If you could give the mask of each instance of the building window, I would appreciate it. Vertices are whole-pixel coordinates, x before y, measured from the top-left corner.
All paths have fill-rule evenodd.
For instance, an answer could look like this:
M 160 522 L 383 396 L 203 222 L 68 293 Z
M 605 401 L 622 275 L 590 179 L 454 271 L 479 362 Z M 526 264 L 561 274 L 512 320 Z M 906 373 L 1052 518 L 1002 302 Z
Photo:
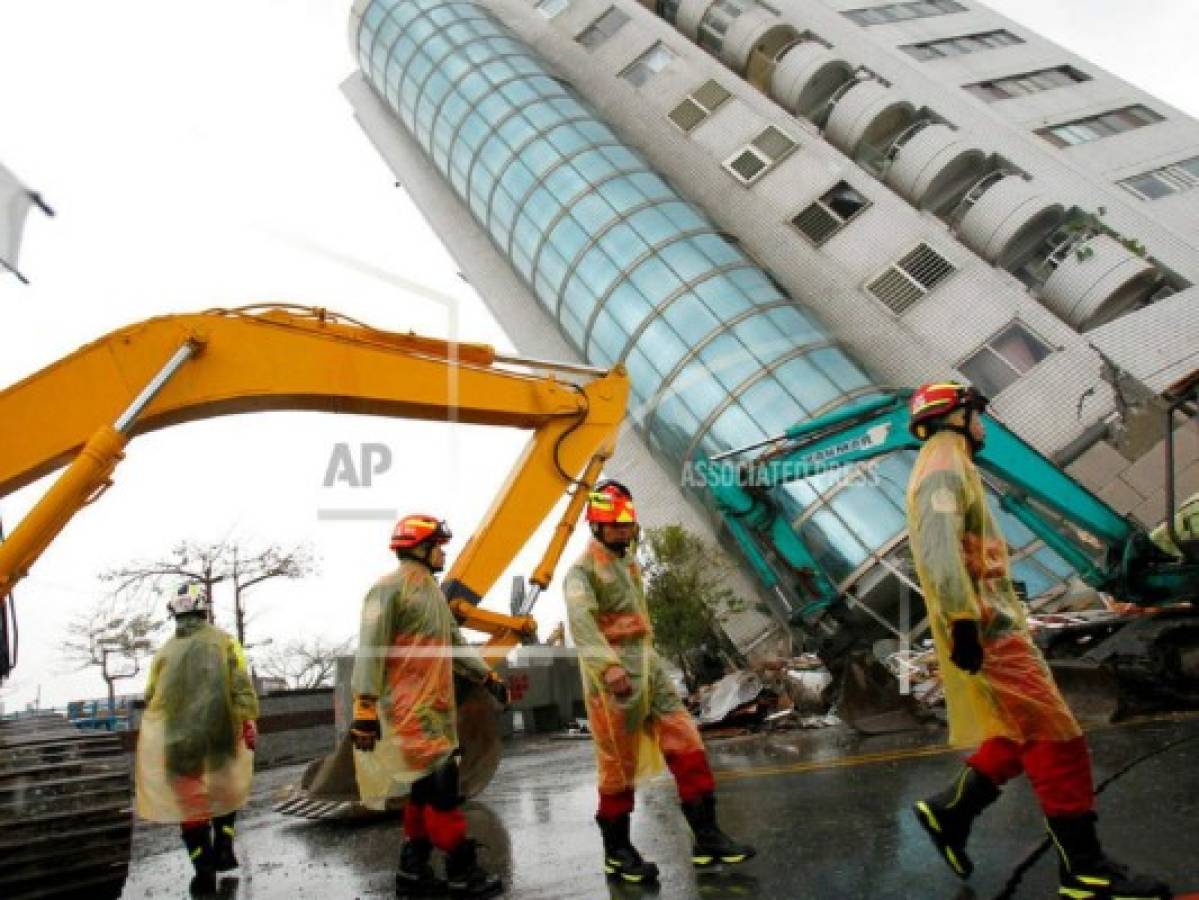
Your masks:
M 732 95 L 715 80 L 709 80 L 675 107 L 668 115 L 669 119 L 684 132 L 690 132 L 709 116 Z
M 897 315 L 904 313 L 936 286 L 956 271 L 952 264 L 926 244 L 920 244 L 890 267 L 867 286 L 868 290 Z
M 620 73 L 621 77 L 628 81 L 636 87 L 643 85 L 650 77 L 664 68 L 675 58 L 675 53 L 658 41 Z
M 966 11 L 966 7 L 955 0 L 915 0 L 915 2 L 894 3 L 887 5 L 842 11 L 844 15 L 860 26 L 868 26 L 910 19 L 928 17 Z
M 589 49 L 593 49 L 607 41 L 630 19 L 622 10 L 611 7 L 576 37 L 576 41 Z
M 796 141 L 774 126 L 769 126 L 754 138 L 752 142 L 741 149 L 723 163 L 725 168 L 746 185 L 751 184 L 757 180 L 778 162 L 790 153 L 797 145 Z
M 1049 355 L 1050 347 L 1018 321 L 1014 321 L 959 365 L 958 369 L 986 396 L 995 396 Z
M 534 6 L 541 14 L 547 18 L 553 18 L 566 8 L 569 4 L 571 0 L 538 0 Z
M 1089 142 L 1162 121 L 1163 117 L 1152 110 L 1140 105 L 1134 105 L 1098 115 L 1037 130 L 1036 133 L 1058 147 L 1066 147 Z
M 922 61 L 968 54 L 1024 43 L 1021 38 L 1005 30 L 997 30 L 989 32 L 944 39 L 903 46 L 899 48 L 917 59 Z
M 989 102 L 1038 93 L 1091 80 L 1089 76 L 1068 65 L 984 82 L 965 85 L 964 89 L 985 102 Z
M 849 222 L 871 205 L 869 200 L 842 180 L 830 190 L 792 219 L 792 225 L 817 246 L 821 246 Z
M 1123 187 L 1144 200 L 1152 200 L 1189 190 L 1199 185 L 1199 157 L 1193 157 L 1149 172 L 1127 178 L 1118 183 Z

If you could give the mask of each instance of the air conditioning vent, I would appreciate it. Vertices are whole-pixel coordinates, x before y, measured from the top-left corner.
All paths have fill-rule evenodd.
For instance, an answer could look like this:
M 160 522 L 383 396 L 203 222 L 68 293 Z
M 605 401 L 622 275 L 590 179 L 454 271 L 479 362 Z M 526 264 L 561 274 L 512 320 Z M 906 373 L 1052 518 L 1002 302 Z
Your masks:
M 870 200 L 843 181 L 838 183 L 816 201 L 792 219 L 792 224 L 816 246 L 822 245 L 850 221 L 871 205 Z
M 685 132 L 689 132 L 702 122 L 709 115 L 702 107 L 690 98 L 686 98 L 668 114 L 668 118 L 678 127 Z
M 820 203 L 814 203 L 793 218 L 792 223 L 797 229 L 815 245 L 820 246 L 835 234 L 842 227 L 843 222 Z
M 921 244 L 898 262 L 898 267 L 915 279 L 927 292 L 954 272 L 955 268 L 942 256 L 925 244 Z
M 710 113 L 714 111 L 731 97 L 730 93 L 717 82 L 713 80 L 709 80 L 693 93 L 694 99 Z
M 867 290 L 897 315 L 903 314 L 937 285 L 956 270 L 949 262 L 925 244 L 921 244 L 890 267 L 867 286 Z
M 767 164 L 758 155 L 746 149 L 729 161 L 727 165 L 743 182 L 750 183 L 767 168 Z

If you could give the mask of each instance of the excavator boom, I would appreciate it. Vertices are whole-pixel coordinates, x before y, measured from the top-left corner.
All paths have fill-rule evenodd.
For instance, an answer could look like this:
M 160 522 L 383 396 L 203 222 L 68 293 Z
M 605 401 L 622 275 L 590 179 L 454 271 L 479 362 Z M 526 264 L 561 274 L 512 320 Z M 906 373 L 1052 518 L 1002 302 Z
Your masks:
M 1122 600 L 1146 606 L 1181 602 L 1199 594 L 1199 562 L 1173 558 L 1153 548 L 1147 534 L 1050 462 L 995 419 L 983 413 L 988 438 L 974 458 L 979 467 L 1001 479 L 1009 489 L 1000 499 L 1000 503 L 1077 570 L 1091 586 L 1119 595 Z M 734 460 L 732 452 L 714 460 L 725 469 L 710 478 L 718 504 L 763 581 L 772 587 L 779 580 L 756 545 L 754 534 L 765 539 L 793 569 L 816 569 L 819 584 L 817 606 L 835 601 L 836 591 L 820 572 L 811 554 L 766 496 L 770 488 L 903 450 L 918 450 L 921 443 L 908 432 L 907 390 L 870 398 L 831 414 L 795 426 L 770 443 L 769 449 L 749 460 Z M 1106 563 L 1096 563 L 1086 546 L 1065 536 L 1037 507 L 1049 511 L 1102 544 L 1108 550 Z
M 270 410 L 311 410 L 514 427 L 534 433 L 476 532 L 447 573 L 446 589 L 465 625 L 478 627 L 506 646 L 535 633 L 536 623 L 526 616 L 508 617 L 473 610 L 564 493 L 576 493 L 533 580 L 544 589 L 584 500 L 575 482 L 594 477 L 613 448 L 628 396 L 624 370 L 592 371 L 594 377 L 584 384 L 502 366 L 493 348 L 381 331 L 326 312 L 269 308 L 159 317 L 112 332 L 0 393 L 0 419 L 21 432 L 21 439 L 0 444 L 0 497 L 69 462 L 68 468 L 0 548 L 0 603 L 74 514 L 106 488 L 128 442 L 133 436 L 177 424 L 222 415 Z

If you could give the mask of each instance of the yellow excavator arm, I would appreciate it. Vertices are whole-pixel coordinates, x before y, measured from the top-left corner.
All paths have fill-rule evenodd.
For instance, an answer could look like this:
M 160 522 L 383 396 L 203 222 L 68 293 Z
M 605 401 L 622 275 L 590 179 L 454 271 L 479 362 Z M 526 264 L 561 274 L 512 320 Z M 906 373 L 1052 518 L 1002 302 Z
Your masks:
M 628 381 L 622 368 L 609 371 L 501 356 L 490 347 L 382 331 L 322 310 L 266 307 L 159 317 L 112 332 L 0 393 L 0 419 L 14 438 L 0 443 L 0 498 L 65 464 L 67 468 L 0 547 L 0 605 L 74 514 L 105 491 L 131 437 L 176 424 L 222 415 L 270 410 L 308 410 L 511 427 L 532 430 L 532 435 L 482 522 L 445 577 L 446 592 L 464 626 L 492 635 L 485 654 L 492 662 L 537 629 L 528 615 L 506 616 L 476 607 L 563 494 L 571 500 L 531 581 L 539 591 L 547 586 L 587 496 L 579 484 L 592 484 L 611 452 L 627 405 Z M 538 369 L 586 377 L 580 385 L 551 374 L 529 374 Z

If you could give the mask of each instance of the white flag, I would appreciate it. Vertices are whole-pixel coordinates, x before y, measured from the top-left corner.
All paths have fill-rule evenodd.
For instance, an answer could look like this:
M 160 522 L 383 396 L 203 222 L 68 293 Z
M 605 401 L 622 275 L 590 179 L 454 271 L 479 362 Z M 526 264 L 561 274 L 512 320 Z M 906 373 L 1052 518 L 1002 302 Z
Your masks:
M 36 194 L 28 189 L 10 172 L 0 164 L 0 270 L 6 269 L 16 275 L 23 282 L 27 281 L 17 269 L 17 261 L 23 229 L 30 207 L 36 204 L 48 214 L 52 214 Z

